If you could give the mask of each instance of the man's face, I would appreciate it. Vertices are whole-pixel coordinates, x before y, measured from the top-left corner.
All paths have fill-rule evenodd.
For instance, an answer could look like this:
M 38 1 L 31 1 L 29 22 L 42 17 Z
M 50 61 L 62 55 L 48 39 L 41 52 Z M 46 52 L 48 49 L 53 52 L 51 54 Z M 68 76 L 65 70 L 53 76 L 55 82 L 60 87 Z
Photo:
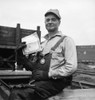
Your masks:
M 50 14 L 46 16 L 45 19 L 45 26 L 49 33 L 50 32 L 56 32 L 54 31 L 58 30 L 58 28 L 60 24 L 60 20 L 58 20 L 58 19 L 55 15 L 51 14 Z

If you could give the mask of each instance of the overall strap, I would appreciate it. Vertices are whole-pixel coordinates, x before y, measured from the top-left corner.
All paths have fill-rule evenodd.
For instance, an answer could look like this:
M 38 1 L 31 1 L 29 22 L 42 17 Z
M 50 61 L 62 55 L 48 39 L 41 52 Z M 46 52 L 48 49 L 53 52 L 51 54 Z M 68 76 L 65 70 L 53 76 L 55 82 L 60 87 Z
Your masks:
M 63 36 L 62 38 L 58 40 L 58 42 L 50 49 L 54 51 L 65 38 L 66 37 L 68 36 Z

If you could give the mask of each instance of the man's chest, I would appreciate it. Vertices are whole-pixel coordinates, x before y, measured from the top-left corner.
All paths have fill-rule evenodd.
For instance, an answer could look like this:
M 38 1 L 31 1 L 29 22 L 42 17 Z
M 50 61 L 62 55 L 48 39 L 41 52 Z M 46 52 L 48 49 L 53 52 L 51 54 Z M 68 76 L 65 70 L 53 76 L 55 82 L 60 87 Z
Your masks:
M 59 41 L 61 37 L 58 37 L 54 38 L 50 40 L 44 42 L 43 49 L 43 54 L 49 53 L 52 47 L 54 47 L 55 44 Z M 56 49 L 57 52 L 61 52 L 62 48 L 61 49 L 61 45 L 58 45 L 58 47 Z

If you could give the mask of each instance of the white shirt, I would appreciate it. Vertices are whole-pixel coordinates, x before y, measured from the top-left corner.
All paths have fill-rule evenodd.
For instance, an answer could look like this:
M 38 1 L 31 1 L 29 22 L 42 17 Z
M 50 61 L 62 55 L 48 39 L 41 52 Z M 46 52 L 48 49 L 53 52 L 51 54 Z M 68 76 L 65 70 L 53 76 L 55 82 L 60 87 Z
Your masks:
M 59 78 L 63 76 L 66 77 L 64 76 L 68 76 L 75 72 L 77 68 L 77 53 L 75 44 L 72 38 L 71 38 L 67 36 L 68 37 L 65 37 L 65 38 L 55 50 L 55 51 L 52 52 L 52 56 L 50 64 L 49 73 L 48 72 L 49 77 L 52 77 Z M 52 51 L 51 50 L 51 49 L 57 42 L 62 36 L 64 36 L 61 32 L 59 32 L 56 34 L 51 38 L 50 39 L 47 37 L 46 41 L 42 44 L 43 52 L 41 53 L 46 54 Z M 65 63 L 63 62 L 66 61 Z

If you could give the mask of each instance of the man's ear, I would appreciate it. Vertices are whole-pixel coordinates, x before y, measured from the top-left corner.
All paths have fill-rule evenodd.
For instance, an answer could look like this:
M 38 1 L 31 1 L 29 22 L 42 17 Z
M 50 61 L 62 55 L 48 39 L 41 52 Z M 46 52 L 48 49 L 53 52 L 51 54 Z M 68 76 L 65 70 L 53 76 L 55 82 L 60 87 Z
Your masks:
M 59 19 L 59 27 L 61 22 Z
M 59 19 L 59 26 L 61 22 Z

